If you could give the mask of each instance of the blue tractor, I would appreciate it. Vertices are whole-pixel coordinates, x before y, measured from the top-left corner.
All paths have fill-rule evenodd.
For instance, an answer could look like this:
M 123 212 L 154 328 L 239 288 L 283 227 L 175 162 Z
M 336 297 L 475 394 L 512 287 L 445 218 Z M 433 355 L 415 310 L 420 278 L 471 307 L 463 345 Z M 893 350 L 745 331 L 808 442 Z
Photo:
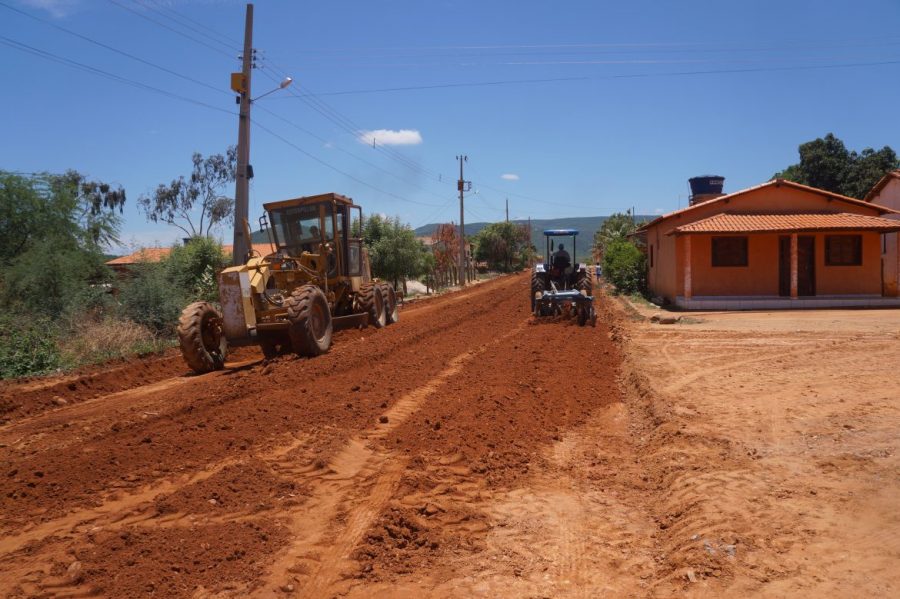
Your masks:
M 585 264 L 578 263 L 575 256 L 577 236 L 580 232 L 575 229 L 548 229 L 543 231 L 546 241 L 545 263 L 535 265 L 531 280 L 531 308 L 535 317 L 556 316 L 575 316 L 579 325 L 583 326 L 589 322 L 594 327 L 596 322 L 596 315 L 593 304 L 593 288 L 591 274 Z M 554 249 L 556 238 L 571 238 L 572 256 L 565 248 L 565 243 L 559 242 Z

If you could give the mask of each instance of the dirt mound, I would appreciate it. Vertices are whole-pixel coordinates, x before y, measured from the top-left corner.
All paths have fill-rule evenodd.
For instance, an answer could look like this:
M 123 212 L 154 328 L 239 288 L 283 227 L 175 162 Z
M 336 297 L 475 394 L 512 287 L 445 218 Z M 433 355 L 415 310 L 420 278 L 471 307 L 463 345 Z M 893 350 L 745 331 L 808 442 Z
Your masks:
M 233 590 L 246 587 L 259 578 L 268 557 L 279 549 L 287 532 L 274 524 L 249 521 L 206 525 L 193 527 L 147 530 L 135 529 L 117 532 L 101 532 L 90 536 L 89 544 L 74 551 L 74 562 L 61 562 L 56 568 L 57 572 L 65 566 L 69 581 L 102 596 L 113 597 L 160 596 L 171 597 L 188 597 L 202 588 L 212 591 Z M 79 572 L 75 577 L 70 574 L 73 570 Z M 73 563 L 81 564 L 73 569 Z
M 269 464 L 256 457 L 245 462 L 228 466 L 205 479 L 180 488 L 173 493 L 159 496 L 155 500 L 155 508 L 158 514 L 179 513 L 199 514 L 244 512 L 251 513 L 275 509 L 282 502 L 298 502 L 309 495 L 309 488 L 304 483 L 275 473 Z

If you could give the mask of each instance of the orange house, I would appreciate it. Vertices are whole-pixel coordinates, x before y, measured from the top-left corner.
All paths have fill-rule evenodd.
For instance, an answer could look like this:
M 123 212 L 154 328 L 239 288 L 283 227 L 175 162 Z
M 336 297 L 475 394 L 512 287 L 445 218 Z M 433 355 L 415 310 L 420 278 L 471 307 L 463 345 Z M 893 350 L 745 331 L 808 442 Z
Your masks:
M 883 234 L 882 255 L 882 262 L 884 295 L 900 295 L 900 242 L 900 232 Z M 900 170 L 896 170 L 887 174 L 876 184 L 863 200 L 900 212 Z M 900 214 L 886 214 L 885 218 L 900 220 Z
M 788 181 L 779 179 L 730 194 L 694 194 L 690 206 L 662 216 L 643 225 L 636 234 L 645 241 L 648 261 L 648 284 L 651 294 L 684 309 L 759 309 L 870 306 L 900 306 L 896 291 L 886 296 L 882 282 L 882 234 L 900 231 L 900 222 L 882 217 L 896 212 L 889 208 Z

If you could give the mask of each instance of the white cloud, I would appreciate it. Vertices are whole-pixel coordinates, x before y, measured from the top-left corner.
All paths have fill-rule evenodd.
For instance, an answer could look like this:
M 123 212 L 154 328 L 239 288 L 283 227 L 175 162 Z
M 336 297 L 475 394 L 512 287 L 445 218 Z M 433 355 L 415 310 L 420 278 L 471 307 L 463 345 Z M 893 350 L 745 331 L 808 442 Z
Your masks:
M 49 13 L 53 18 L 61 18 L 70 14 L 77 4 L 79 0 L 21 0 L 22 3 L 30 7 L 43 10 Z
M 506 174 L 502 174 L 500 178 L 504 180 L 511 181 L 517 181 L 520 179 L 519 175 L 512 173 L 504 173 Z
M 399 130 L 379 129 L 378 130 L 360 131 L 357 138 L 359 142 L 370 146 L 374 144 L 385 146 L 390 145 L 418 145 L 424 143 L 421 134 L 418 130 L 404 129 Z

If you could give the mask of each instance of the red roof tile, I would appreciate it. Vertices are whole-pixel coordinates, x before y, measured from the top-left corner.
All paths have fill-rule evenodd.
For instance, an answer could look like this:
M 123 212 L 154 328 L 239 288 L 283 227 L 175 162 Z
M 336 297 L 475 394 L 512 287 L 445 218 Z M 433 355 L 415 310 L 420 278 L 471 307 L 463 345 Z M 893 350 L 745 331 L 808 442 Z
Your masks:
M 722 213 L 672 229 L 668 234 L 676 235 L 698 233 L 708 234 L 784 232 L 839 231 L 870 231 L 881 232 L 900 231 L 900 221 L 849 213 L 778 214 L 742 214 Z
M 163 248 L 143 248 L 129 255 L 120 257 L 107 261 L 106 264 L 110 266 L 125 266 L 140 263 L 153 263 L 160 262 L 171 253 L 171 247 Z M 264 256 L 272 252 L 272 246 L 267 243 L 262 244 L 253 244 L 252 248 Z M 233 245 L 222 245 L 223 252 L 226 254 L 231 254 L 233 249 Z
M 894 210 L 864 201 L 804 185 L 784 179 L 774 179 L 767 182 L 713 199 L 668 213 L 642 225 L 637 231 L 640 231 L 657 224 L 674 216 L 689 212 L 700 207 L 706 207 L 718 203 L 727 202 L 734 198 L 766 187 L 783 185 L 806 191 L 851 204 L 874 208 L 882 213 L 894 213 Z

